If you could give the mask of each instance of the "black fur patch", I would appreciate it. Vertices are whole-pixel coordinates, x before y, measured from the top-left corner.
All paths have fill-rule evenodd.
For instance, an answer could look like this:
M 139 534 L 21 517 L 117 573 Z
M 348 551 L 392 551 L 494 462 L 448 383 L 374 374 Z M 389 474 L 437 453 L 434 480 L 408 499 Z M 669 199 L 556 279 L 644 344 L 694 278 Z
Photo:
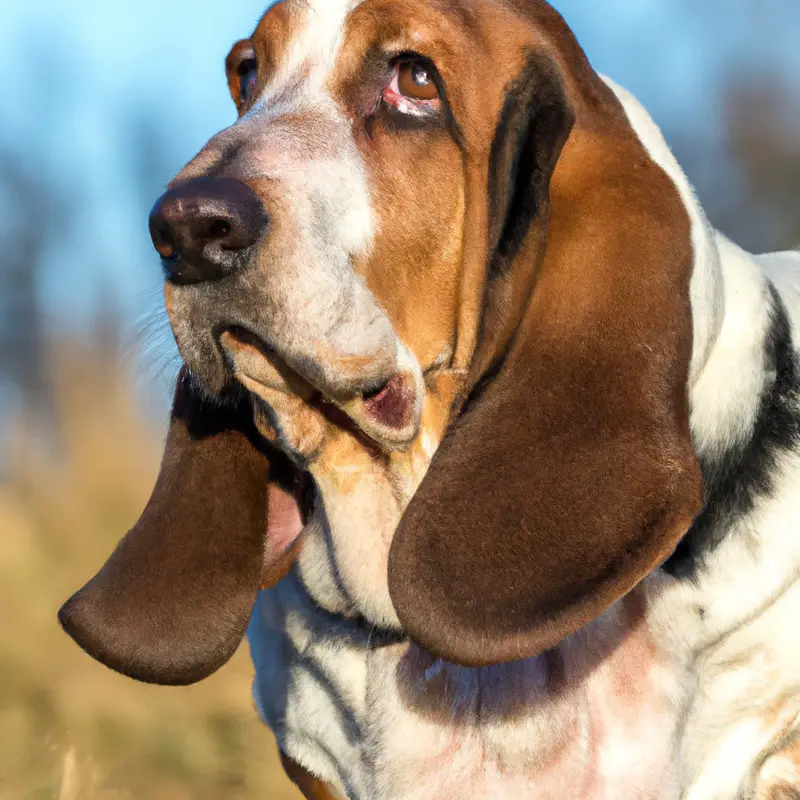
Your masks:
M 733 524 L 744 515 L 752 511 L 756 500 L 771 493 L 778 459 L 781 454 L 800 445 L 800 365 L 792 338 L 791 324 L 784 304 L 775 287 L 769 283 L 773 304 L 770 328 L 765 341 L 764 370 L 767 375 L 774 375 L 774 380 L 764 387 L 759 410 L 749 439 L 730 447 L 722 457 L 714 460 L 699 459 L 705 484 L 707 501 L 705 507 L 664 567 L 668 573 L 681 578 L 694 578 L 699 565 L 724 539 Z
M 509 88 L 492 144 L 489 177 L 491 273 L 502 273 L 507 269 L 525 238 L 532 222 L 549 204 L 549 184 L 557 161 L 574 122 L 574 113 L 568 104 L 561 75 L 553 62 L 542 53 L 532 52 L 527 57 L 525 66 Z

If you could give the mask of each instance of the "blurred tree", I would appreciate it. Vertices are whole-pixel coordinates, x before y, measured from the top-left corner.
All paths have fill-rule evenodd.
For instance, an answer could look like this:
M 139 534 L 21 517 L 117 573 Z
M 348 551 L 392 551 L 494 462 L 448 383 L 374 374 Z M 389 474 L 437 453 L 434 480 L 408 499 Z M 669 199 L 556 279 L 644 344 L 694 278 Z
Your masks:
M 192 154 L 179 154 L 172 145 L 173 139 L 167 135 L 156 106 L 126 108 L 121 115 L 120 138 L 120 148 L 126 159 L 126 168 L 131 180 L 130 186 L 138 205 L 140 200 L 143 208 L 149 209 L 155 201 L 166 190 L 166 184 Z
M 0 150 L 0 202 L 6 211 L 0 222 L 0 240 L 2 247 L 0 306 L 0 382 L 9 382 L 21 392 L 25 405 L 35 412 L 46 410 L 49 386 L 44 361 L 46 329 L 38 293 L 39 269 L 46 251 L 56 237 L 67 228 L 71 217 L 69 206 L 54 184 L 32 168 L 13 150 L 6 148 Z
M 713 225 L 751 252 L 766 252 L 800 247 L 800 105 L 798 101 L 798 83 L 791 73 L 781 75 L 749 69 L 730 61 L 722 73 L 720 89 L 708 95 L 721 100 L 710 115 L 718 124 L 699 124 L 691 116 L 675 114 L 665 120 L 665 134 L 679 162 L 696 188 L 699 198 Z
M 726 86 L 724 129 L 727 144 L 742 182 L 742 190 L 722 224 L 735 234 L 741 231 L 743 238 L 761 240 L 768 246 L 788 248 L 800 246 L 800 106 L 792 86 L 774 74 L 731 75 Z
M 48 422 L 52 419 L 52 386 L 49 363 L 54 335 L 42 307 L 40 291 L 46 259 L 52 248 L 67 238 L 76 224 L 89 225 L 91 219 L 90 196 L 67 196 L 53 175 L 9 145 L 0 144 L 0 225 L 0 386 L 4 397 L 15 397 L 29 417 Z M 142 236 L 146 237 L 146 217 L 148 209 L 176 168 L 167 146 L 167 137 L 150 108 L 139 107 L 125 110 L 120 116 L 118 153 L 125 160 L 121 174 L 126 178 L 120 189 L 131 193 L 134 207 L 141 209 Z M 110 366 L 118 360 L 125 335 L 121 329 L 122 317 L 115 287 L 105 276 L 115 271 L 109 268 L 109 259 L 131 257 L 130 247 L 121 248 L 119 252 L 90 253 L 82 261 L 97 277 L 95 313 L 86 330 L 96 349 L 96 356 Z M 150 347 L 146 358 L 161 358 L 156 348 Z M 134 342 L 135 358 L 146 343 Z M 92 258 L 98 265 L 92 270 Z

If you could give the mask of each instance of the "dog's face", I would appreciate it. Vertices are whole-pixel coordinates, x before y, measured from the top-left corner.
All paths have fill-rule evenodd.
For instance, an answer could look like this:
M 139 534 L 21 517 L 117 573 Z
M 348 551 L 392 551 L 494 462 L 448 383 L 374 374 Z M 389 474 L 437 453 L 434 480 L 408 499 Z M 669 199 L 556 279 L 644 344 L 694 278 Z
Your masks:
M 360 615 L 379 626 L 400 626 L 388 590 L 388 560 L 393 533 L 440 440 L 472 362 L 481 321 L 488 261 L 501 233 L 492 230 L 491 215 L 502 216 L 509 191 L 492 188 L 492 181 L 506 181 L 519 132 L 498 130 L 510 89 L 508 76 L 524 75 L 537 28 L 522 26 L 514 14 L 491 3 L 478 15 L 473 3 L 307 2 L 284 1 L 269 9 L 250 38 L 236 43 L 226 61 L 228 82 L 240 119 L 218 135 L 181 171 L 154 210 L 152 225 L 156 244 L 172 247 L 165 262 L 167 304 L 181 353 L 195 380 L 211 394 L 235 379 L 253 395 L 255 419 L 261 431 L 314 476 L 325 495 L 327 518 L 306 527 L 299 565 L 309 590 L 327 610 Z M 541 134 L 548 153 L 560 148 L 569 130 L 568 108 L 562 108 L 563 123 Z M 330 478 L 344 467 L 352 477 L 346 487 Z M 293 542 L 292 533 L 271 534 L 271 541 Z M 549 56 L 542 52 L 536 66 L 546 75 Z M 255 220 L 253 233 L 240 242 L 237 235 Z M 197 225 L 211 196 L 210 220 Z M 367 526 L 343 521 L 343 517 L 371 519 Z M 181 240 L 186 225 L 197 244 Z
M 358 612 L 375 624 L 400 625 L 428 649 L 465 664 L 493 663 L 543 651 L 602 612 L 668 555 L 700 507 L 700 478 L 689 435 L 687 377 L 693 348 L 689 286 L 694 266 L 688 218 L 675 186 L 647 155 L 615 96 L 594 72 L 562 19 L 547 3 L 486 0 L 283 0 L 268 11 L 251 37 L 235 45 L 225 65 L 240 119 L 209 142 L 154 207 L 150 228 L 166 272 L 166 304 L 187 371 L 180 384 L 161 479 L 145 514 L 98 576 L 61 611 L 64 625 L 92 655 L 131 675 L 164 683 L 194 680 L 222 664 L 239 641 L 258 588 L 253 575 L 278 576 L 300 533 L 298 473 L 312 473 L 328 514 L 302 542 L 300 572 L 311 593 L 331 610 Z M 158 546 L 175 569 L 147 570 L 147 561 Z M 191 621 L 205 612 L 215 622 L 199 640 Z
M 486 221 L 493 143 L 510 77 L 522 73 L 531 36 L 509 12 L 492 4 L 477 15 L 474 3 L 430 3 L 335 0 L 310 3 L 286 0 L 270 8 L 250 38 L 235 45 L 226 62 L 227 76 L 240 120 L 216 136 L 174 180 L 172 190 L 155 210 L 154 236 L 173 245 L 183 235 L 173 227 L 191 225 L 198 242 L 168 250 L 167 305 L 182 357 L 196 379 L 212 394 L 236 376 L 274 411 L 285 403 L 284 393 L 338 405 L 362 432 L 384 449 L 408 446 L 418 432 L 426 384 L 441 370 L 466 369 L 474 350 L 481 310 L 489 227 Z M 247 212 L 222 213 L 215 239 L 213 206 L 206 229 L 196 225 L 197 203 L 216 196 L 235 205 L 254 204 L 257 226 L 242 249 L 234 240 Z M 214 258 L 223 252 L 222 279 L 212 268 L 190 282 L 182 280 L 193 259 Z M 321 444 L 321 425 L 302 439 L 300 457 L 312 461 Z M 478 273 L 464 259 L 468 226 L 483 232 L 469 242 Z M 230 189 L 239 182 L 244 201 Z M 280 436 L 280 417 L 272 418 Z

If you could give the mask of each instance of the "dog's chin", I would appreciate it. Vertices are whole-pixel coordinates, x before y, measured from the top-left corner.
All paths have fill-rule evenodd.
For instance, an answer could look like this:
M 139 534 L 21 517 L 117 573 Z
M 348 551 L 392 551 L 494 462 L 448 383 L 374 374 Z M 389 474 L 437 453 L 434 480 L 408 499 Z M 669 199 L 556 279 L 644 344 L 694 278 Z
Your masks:
M 315 384 L 286 365 L 284 361 L 256 336 L 240 328 L 224 330 L 219 337 L 219 347 L 234 379 L 272 408 L 278 418 L 282 411 L 275 406 L 285 407 L 288 398 L 299 401 L 304 409 L 316 412 L 333 426 L 347 431 L 361 441 L 366 448 L 384 452 L 406 449 L 419 432 L 424 386 L 420 371 L 413 356 L 402 347 L 395 372 L 388 377 L 367 374 L 353 382 L 352 390 L 346 393 L 330 391 L 327 387 Z

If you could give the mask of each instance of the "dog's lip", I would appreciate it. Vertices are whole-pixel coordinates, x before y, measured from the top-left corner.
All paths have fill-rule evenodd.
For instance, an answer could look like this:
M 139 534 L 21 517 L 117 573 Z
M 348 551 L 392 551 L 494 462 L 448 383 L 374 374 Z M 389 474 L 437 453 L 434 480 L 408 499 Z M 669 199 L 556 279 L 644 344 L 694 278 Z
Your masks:
M 418 394 L 413 375 L 404 371 L 399 371 L 377 389 L 363 392 L 351 400 L 341 404 L 342 409 L 367 433 L 373 434 L 376 427 L 383 432 L 379 439 L 391 438 L 401 442 L 412 439 L 416 434 L 418 426 L 417 400 Z
M 316 393 L 307 403 L 320 413 L 333 425 L 347 432 L 359 441 L 364 448 L 370 453 L 373 458 L 378 458 L 382 450 L 381 443 L 364 432 L 348 414 L 332 402 L 328 400 L 320 393 Z
M 364 381 L 369 388 L 345 398 L 330 396 L 322 387 L 317 387 L 286 365 L 274 351 L 256 334 L 239 326 L 232 326 L 222 330 L 218 340 L 222 352 L 235 360 L 235 351 L 239 348 L 246 348 L 265 362 L 271 372 L 280 377 L 281 386 L 274 385 L 256 375 L 246 374 L 247 379 L 268 389 L 295 392 L 309 405 L 317 409 L 333 424 L 357 436 L 371 450 L 400 449 L 407 447 L 418 433 L 422 398 L 421 383 L 410 369 L 400 369 L 387 379 L 379 383 Z
M 401 428 L 409 423 L 408 417 L 413 408 L 415 388 L 410 375 L 398 373 L 377 390 L 369 392 L 362 393 L 362 398 L 367 415 L 390 427 Z

